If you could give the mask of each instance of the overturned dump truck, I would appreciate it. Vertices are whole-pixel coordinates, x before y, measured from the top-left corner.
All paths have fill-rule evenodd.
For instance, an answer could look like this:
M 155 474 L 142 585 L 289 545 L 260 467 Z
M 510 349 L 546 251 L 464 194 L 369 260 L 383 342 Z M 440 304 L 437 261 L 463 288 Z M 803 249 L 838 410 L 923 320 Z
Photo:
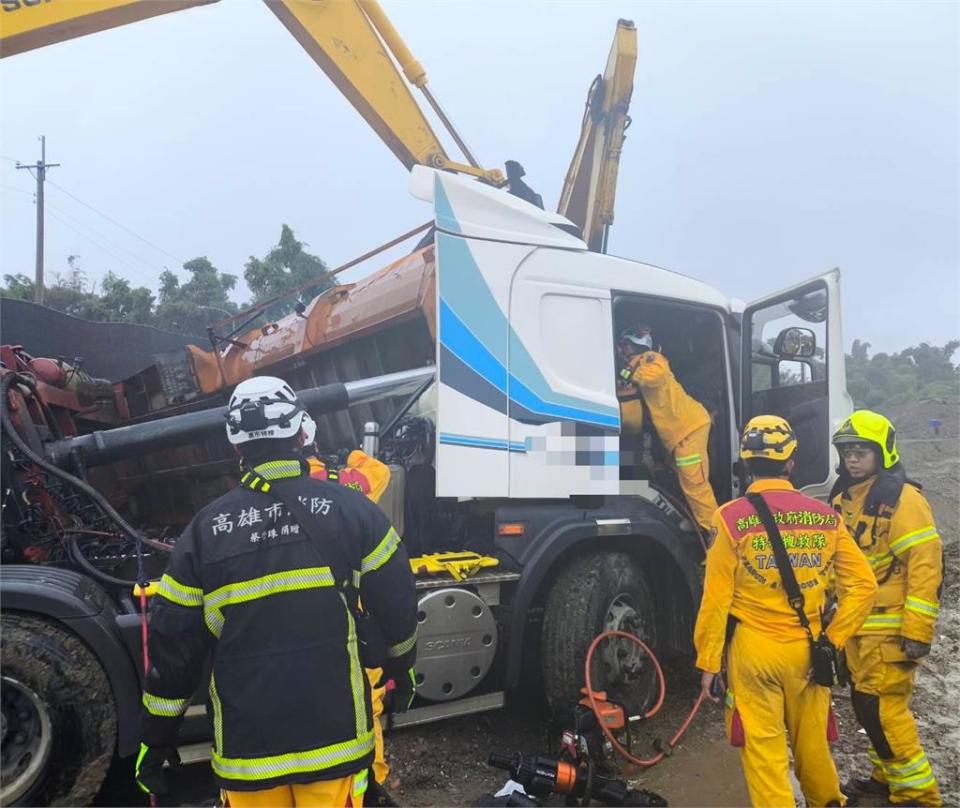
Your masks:
M 710 481 L 720 502 L 739 494 L 745 483 L 737 463 L 737 426 L 756 412 L 778 412 L 794 424 L 801 446 L 795 481 L 811 494 L 825 494 L 833 476 L 828 436 L 852 408 L 845 386 L 837 270 L 742 307 L 702 282 L 649 265 L 591 252 L 568 220 L 469 179 L 418 166 L 412 173 L 412 193 L 434 207 L 433 237 L 413 253 L 355 284 L 335 286 L 278 321 L 212 335 L 213 350 L 194 347 L 161 356 L 146 370 L 120 382 L 92 379 L 63 361 L 34 358 L 17 346 L 2 346 L 3 493 L 2 586 L 3 697 L 2 803 L 82 803 L 94 795 L 114 754 L 131 755 L 136 747 L 141 677 L 141 608 L 131 583 L 160 575 L 178 531 L 199 507 L 237 483 L 238 465 L 223 435 L 223 407 L 232 385 L 261 372 L 286 378 L 315 417 L 322 449 L 332 454 L 361 445 L 391 465 L 391 484 L 381 501 L 409 548 L 420 594 L 417 702 L 397 723 L 418 723 L 500 707 L 521 686 L 535 687 L 557 711 L 577 700 L 587 644 L 603 629 L 635 632 L 664 658 L 689 653 L 704 545 L 655 436 L 621 436 L 616 388 L 616 334 L 635 323 L 649 324 L 679 380 L 711 412 Z M 594 674 L 602 687 L 637 713 L 654 691 L 653 673 L 642 657 L 612 644 Z M 183 744 L 205 743 L 210 734 L 201 694 L 183 724 Z

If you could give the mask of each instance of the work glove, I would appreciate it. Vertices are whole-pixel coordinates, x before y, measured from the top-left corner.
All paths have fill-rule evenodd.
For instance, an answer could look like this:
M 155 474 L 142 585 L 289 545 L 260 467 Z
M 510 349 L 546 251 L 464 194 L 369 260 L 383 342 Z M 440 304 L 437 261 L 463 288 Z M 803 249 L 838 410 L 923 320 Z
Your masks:
M 416 683 L 414 667 L 410 667 L 404 671 L 394 672 L 389 672 L 385 675 L 394 682 L 392 688 L 387 684 L 389 698 L 389 712 L 394 714 L 406 712 L 412 703 L 416 692 Z
M 904 638 L 901 642 L 901 646 L 904 653 L 910 660 L 916 660 L 928 655 L 931 649 L 931 644 Z
M 138 787 L 146 793 L 161 796 L 169 793 L 168 775 L 164 768 L 165 762 L 169 761 L 172 766 L 179 766 L 181 762 L 176 748 L 170 746 L 151 748 L 141 742 L 140 751 L 136 760 L 135 779 Z

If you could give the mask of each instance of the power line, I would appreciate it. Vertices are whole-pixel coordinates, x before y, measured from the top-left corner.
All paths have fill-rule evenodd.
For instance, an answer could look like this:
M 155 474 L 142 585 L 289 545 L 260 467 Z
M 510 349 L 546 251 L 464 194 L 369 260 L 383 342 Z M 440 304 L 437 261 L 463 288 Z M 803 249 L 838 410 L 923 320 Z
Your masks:
M 58 221 L 72 231 L 110 255 L 132 271 L 134 276 L 150 285 L 156 281 L 156 277 L 149 274 L 142 268 L 132 265 L 124 259 L 113 252 L 105 245 L 109 245 L 127 254 L 135 260 L 145 264 L 159 276 L 163 270 L 149 263 L 121 245 L 95 230 L 71 214 L 48 202 L 46 206 Z M 7 186 L 0 186 L 9 190 L 13 190 L 30 195 L 29 192 Z M 64 217 L 71 220 L 77 225 L 73 226 Z M 88 231 L 88 233 L 82 232 L 78 227 Z M 94 237 L 103 241 L 104 245 L 99 242 Z
M 35 192 L 12 186 L 0 184 L 0 188 L 30 196 L 32 197 Z
M 87 234 L 83 233 L 53 211 L 51 210 L 51 216 L 56 219 L 63 225 L 98 248 L 135 273 L 139 271 L 137 268 L 130 265 L 127 261 Z
M 125 247 L 96 230 L 75 216 L 62 209 L 47 202 L 47 206 L 51 209 L 57 211 L 61 216 L 65 216 L 77 225 L 116 249 L 121 251 L 159 275 L 163 270 L 142 258 Z M 137 269 L 138 273 L 143 273 L 144 270 Z M 149 280 L 154 281 L 153 276 Z
M 180 258 L 145 238 L 98 209 L 84 201 L 66 189 L 50 180 L 47 180 L 51 185 L 77 202 L 93 211 L 111 223 L 148 245 L 178 262 L 182 266 L 185 262 Z

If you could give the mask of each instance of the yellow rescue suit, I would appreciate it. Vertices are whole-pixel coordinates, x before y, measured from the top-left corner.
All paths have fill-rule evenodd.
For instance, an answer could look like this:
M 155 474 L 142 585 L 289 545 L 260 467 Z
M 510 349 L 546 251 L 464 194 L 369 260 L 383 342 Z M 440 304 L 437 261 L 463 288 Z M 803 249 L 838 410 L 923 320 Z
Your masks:
M 379 501 L 390 480 L 390 470 L 387 465 L 359 450 L 353 450 L 348 457 L 346 465 L 332 473 L 319 458 L 312 456 L 307 460 L 310 470 L 310 476 L 315 479 L 328 480 L 357 490 L 375 503 Z
M 319 458 L 310 456 L 307 461 L 310 468 L 310 476 L 316 479 L 328 480 L 358 490 L 374 502 L 378 502 L 390 481 L 390 470 L 387 465 L 359 450 L 353 450 L 348 457 L 346 466 L 333 473 L 326 466 Z M 365 669 L 371 688 L 372 721 L 375 737 L 375 752 L 373 766 L 374 777 L 377 783 L 384 784 L 389 774 L 389 767 L 385 760 L 383 730 L 381 720 L 386 687 L 376 687 L 382 678 L 383 669 Z
M 647 351 L 631 358 L 620 375 L 638 388 L 649 411 L 652 423 L 666 450 L 673 456 L 681 488 L 696 521 L 705 529 L 709 530 L 712 518 L 718 507 L 709 479 L 708 443 L 712 419 L 705 407 L 687 393 L 675 378 L 665 357 L 657 351 Z M 628 408 L 626 418 L 636 421 L 634 411 Z M 621 417 L 624 418 L 624 404 L 621 398 Z M 640 409 L 640 429 L 643 416 L 641 404 Z M 631 425 L 625 420 L 625 429 Z
M 620 411 L 622 433 L 634 437 L 639 437 L 642 433 L 644 421 L 643 404 L 641 395 L 632 382 L 618 379 L 617 394 Z
M 704 591 L 695 629 L 698 668 L 710 673 L 720 672 L 727 632 L 728 616 L 737 621 L 728 653 L 727 727 L 736 709 L 743 724 L 745 742 L 740 754 L 753 806 L 794 806 L 794 798 L 789 779 L 788 735 L 794 752 L 796 774 L 809 807 L 845 803 L 826 737 L 831 691 L 809 680 L 810 658 L 809 640 L 784 592 L 769 539 L 753 507 L 744 496 L 722 506 L 712 520 L 716 538 L 707 555 Z M 842 647 L 869 613 L 877 587 L 870 568 L 836 513 L 827 505 L 803 495 L 784 479 L 761 479 L 750 485 L 749 493 L 762 493 L 778 525 L 805 602 L 804 608 L 814 635 L 819 635 L 828 577 L 834 572 L 844 587 L 838 610 L 826 633 L 835 647 Z
M 225 791 L 226 803 L 230 808 L 325 808 L 329 806 L 346 806 L 356 808 L 363 805 L 363 798 L 367 785 L 367 770 L 358 774 L 338 779 L 315 781 L 310 783 L 287 785 L 256 791 Z
M 853 687 L 852 699 L 857 716 L 871 741 L 870 753 L 874 779 L 889 786 L 891 804 L 907 802 L 932 806 L 942 805 L 936 778 L 922 746 L 909 705 L 917 663 L 907 658 L 901 647 L 902 638 L 932 644 L 939 605 L 939 591 L 942 579 L 942 545 L 929 504 L 918 489 L 906 483 L 893 509 L 881 506 L 877 517 L 865 514 L 868 493 L 876 478 L 872 477 L 835 496 L 834 504 L 874 570 L 880 588 L 874 608 L 845 650 Z

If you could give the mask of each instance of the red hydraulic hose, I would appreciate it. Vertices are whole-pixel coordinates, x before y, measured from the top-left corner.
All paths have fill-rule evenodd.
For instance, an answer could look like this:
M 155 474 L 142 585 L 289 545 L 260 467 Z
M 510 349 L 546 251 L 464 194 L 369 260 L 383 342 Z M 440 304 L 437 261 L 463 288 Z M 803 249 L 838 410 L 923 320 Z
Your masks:
M 704 699 L 704 693 L 700 693 L 687 717 L 668 743 L 668 750 L 662 750 L 650 759 L 640 759 L 628 752 L 616 738 L 600 716 L 591 679 L 591 663 L 596 649 L 603 640 L 613 637 L 620 637 L 633 642 L 640 647 L 653 663 L 659 684 L 659 696 L 656 702 L 643 717 L 648 719 L 657 714 L 664 703 L 666 692 L 665 678 L 659 661 L 651 649 L 635 635 L 617 630 L 609 630 L 601 633 L 593 640 L 587 651 L 585 662 L 585 679 L 587 694 L 591 707 L 605 736 L 619 755 L 629 762 L 641 768 L 649 768 L 659 763 L 678 742 L 695 718 Z

